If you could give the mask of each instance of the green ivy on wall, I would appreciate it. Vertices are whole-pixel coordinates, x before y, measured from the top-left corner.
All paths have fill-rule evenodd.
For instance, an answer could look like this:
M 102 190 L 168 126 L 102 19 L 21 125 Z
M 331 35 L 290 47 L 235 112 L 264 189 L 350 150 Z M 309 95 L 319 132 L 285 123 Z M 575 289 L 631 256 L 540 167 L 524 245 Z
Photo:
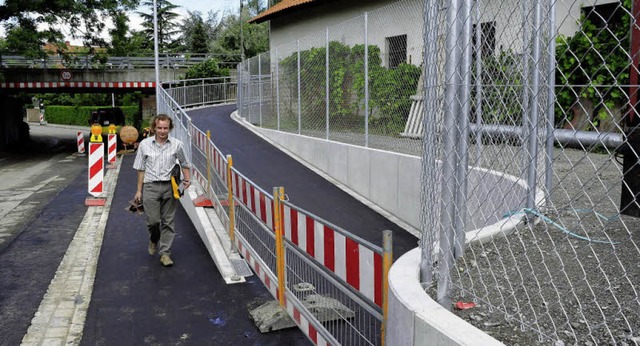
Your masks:
M 401 64 L 395 69 L 383 68 L 379 47 L 371 44 L 368 48 L 369 86 L 369 122 L 371 131 L 392 135 L 400 133 L 404 128 L 411 105 L 410 96 L 415 95 L 420 74 L 420 68 L 410 64 Z M 332 40 L 329 44 L 329 112 L 331 123 L 348 127 L 358 124 L 364 128 L 363 118 L 365 93 L 364 45 L 348 46 Z M 322 128 L 326 110 L 326 48 L 322 47 L 300 51 L 300 96 L 302 107 L 303 124 L 317 122 L 316 128 Z M 298 58 L 296 52 L 283 59 L 280 63 L 280 77 L 288 91 L 289 95 L 297 95 L 297 70 Z
M 610 115 L 606 110 L 626 104 L 627 96 L 623 86 L 629 84 L 629 66 L 630 60 L 628 52 L 630 39 L 630 18 L 631 0 L 621 0 L 621 7 L 615 11 L 621 14 L 621 20 L 608 20 L 605 28 L 599 28 L 583 14 L 579 20 L 580 29 L 572 38 L 561 35 L 557 38 L 556 54 L 557 62 L 556 85 L 556 123 L 560 125 L 565 119 L 566 114 L 570 114 L 571 108 L 579 99 L 586 99 L 594 104 L 595 122 L 604 120 Z

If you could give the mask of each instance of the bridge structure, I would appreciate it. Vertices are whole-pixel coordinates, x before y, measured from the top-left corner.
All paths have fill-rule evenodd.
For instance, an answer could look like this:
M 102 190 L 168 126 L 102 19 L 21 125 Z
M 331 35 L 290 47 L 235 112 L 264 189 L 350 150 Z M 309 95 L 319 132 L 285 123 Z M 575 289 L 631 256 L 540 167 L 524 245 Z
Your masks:
M 0 117 L 0 149 L 9 144 L 20 140 L 24 135 L 21 131 L 23 115 L 23 105 L 13 96 L 26 93 L 109 93 L 122 94 L 139 92 L 145 95 L 140 102 L 142 116 L 156 113 L 155 92 L 156 88 L 155 75 L 155 56 L 100 57 L 85 55 L 51 55 L 41 59 L 34 59 L 23 56 L 0 54 L 0 106 L 5 111 Z M 160 81 L 165 82 L 183 79 L 188 68 L 209 59 L 209 55 L 182 53 L 161 54 L 158 59 Z M 234 66 L 234 62 L 224 64 Z

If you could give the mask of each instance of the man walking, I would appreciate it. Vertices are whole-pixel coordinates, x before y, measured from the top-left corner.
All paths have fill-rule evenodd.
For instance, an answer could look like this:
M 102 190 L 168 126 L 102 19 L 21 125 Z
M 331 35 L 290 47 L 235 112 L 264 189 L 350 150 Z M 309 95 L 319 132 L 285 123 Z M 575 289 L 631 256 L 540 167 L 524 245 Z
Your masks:
M 182 184 L 186 190 L 190 185 L 190 165 L 185 154 L 184 145 L 179 139 L 169 137 L 169 133 L 173 128 L 173 120 L 165 114 L 159 114 L 152 121 L 151 128 L 154 135 L 142 140 L 138 148 L 133 168 L 137 170 L 137 188 L 134 199 L 137 203 L 142 201 L 146 218 L 149 235 L 148 253 L 153 256 L 159 249 L 160 261 L 164 267 L 173 266 L 170 249 L 175 235 L 174 224 L 174 217 L 178 201 L 174 198 L 171 180 L 171 172 L 177 161 L 181 165 L 183 176 Z

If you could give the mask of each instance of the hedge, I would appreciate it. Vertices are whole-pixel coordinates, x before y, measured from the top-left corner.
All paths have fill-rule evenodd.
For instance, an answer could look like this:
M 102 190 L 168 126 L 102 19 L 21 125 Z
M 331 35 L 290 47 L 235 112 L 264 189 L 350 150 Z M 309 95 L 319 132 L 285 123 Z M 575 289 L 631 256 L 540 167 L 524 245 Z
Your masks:
M 102 106 L 57 106 L 49 105 L 45 107 L 45 119 L 48 123 L 68 125 L 89 126 L 88 119 L 90 118 L 91 112 L 100 108 L 106 108 Z M 119 107 L 123 112 L 125 116 L 125 125 L 129 125 L 133 126 L 135 117 L 139 112 L 139 106 L 123 106 Z

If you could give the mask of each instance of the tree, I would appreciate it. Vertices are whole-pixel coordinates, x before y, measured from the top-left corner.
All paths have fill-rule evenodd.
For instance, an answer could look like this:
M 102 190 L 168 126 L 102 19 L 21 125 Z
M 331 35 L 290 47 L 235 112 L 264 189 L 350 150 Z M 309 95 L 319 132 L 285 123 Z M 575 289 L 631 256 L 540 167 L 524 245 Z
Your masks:
M 180 7 L 167 0 L 156 0 L 158 47 L 160 51 L 172 50 L 177 43 L 172 38 L 179 33 L 176 29 L 179 25 L 175 22 L 180 15 L 172 11 Z M 141 4 L 151 9 L 151 13 L 137 12 L 143 18 L 142 26 L 144 29 L 142 31 L 150 42 L 153 42 L 154 30 L 153 0 L 146 0 Z
M 193 12 L 189 11 L 187 16 L 183 21 L 180 27 L 182 33 L 179 39 L 182 47 L 186 52 L 201 53 L 207 53 L 209 49 L 209 45 L 213 39 L 218 27 L 218 12 L 209 11 L 207 20 L 204 19 L 201 12 L 197 11 Z
M 61 30 L 62 27 L 69 28 L 71 37 L 81 39 L 86 47 L 106 44 L 99 36 L 105 27 L 106 19 L 117 10 L 134 10 L 138 5 L 140 0 L 119 0 L 97 1 L 72 0 L 44 1 L 6 0 L 0 6 L 0 21 L 6 30 L 7 50 L 35 57 L 44 55 L 42 48 L 46 42 L 60 42 L 64 40 L 64 35 Z
M 260 0 L 249 0 L 246 6 L 241 5 L 241 15 L 228 15 L 223 18 L 219 26 L 219 31 L 210 47 L 211 52 L 222 56 L 225 61 L 238 61 L 242 52 L 244 52 L 245 58 L 249 58 L 269 50 L 269 31 L 267 23 L 255 24 L 249 24 L 247 21 L 266 9 L 262 6 Z

